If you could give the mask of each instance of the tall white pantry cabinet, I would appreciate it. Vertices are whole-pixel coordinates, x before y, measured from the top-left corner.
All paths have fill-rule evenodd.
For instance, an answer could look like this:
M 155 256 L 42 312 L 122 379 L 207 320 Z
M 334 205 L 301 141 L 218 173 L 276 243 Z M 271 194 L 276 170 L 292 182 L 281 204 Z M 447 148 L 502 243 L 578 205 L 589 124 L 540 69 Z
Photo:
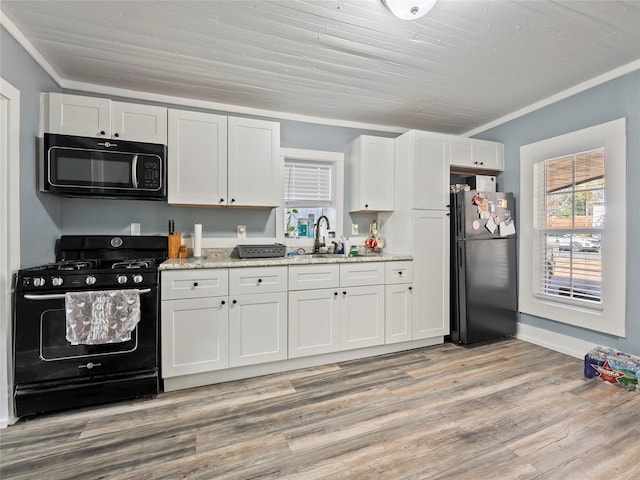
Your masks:
M 450 247 L 449 174 L 450 143 L 447 135 L 421 131 L 411 130 L 395 139 L 395 210 L 390 213 L 379 213 L 379 219 L 383 226 L 386 243 L 385 250 L 390 253 L 413 255 L 413 323 L 411 331 L 413 340 L 449 335 L 449 251 Z

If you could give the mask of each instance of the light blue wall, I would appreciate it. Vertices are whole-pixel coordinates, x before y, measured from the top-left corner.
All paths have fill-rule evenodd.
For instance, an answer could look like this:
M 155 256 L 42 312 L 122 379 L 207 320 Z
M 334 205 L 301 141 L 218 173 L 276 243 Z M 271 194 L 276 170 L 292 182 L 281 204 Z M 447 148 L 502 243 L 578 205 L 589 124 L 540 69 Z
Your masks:
M 275 233 L 275 210 L 251 209 L 172 207 L 163 202 L 120 200 L 66 198 L 38 192 L 36 181 L 37 150 L 36 139 L 38 133 L 40 92 L 61 91 L 50 77 L 2 27 L 1 32 L 1 76 L 21 91 L 21 266 L 27 267 L 53 261 L 55 238 L 65 234 L 129 234 L 131 222 L 141 223 L 141 234 L 167 234 L 167 219 L 174 219 L 177 231 L 190 232 L 194 223 L 202 222 L 204 237 L 236 237 L 236 225 L 246 225 L 249 237 L 273 237 Z M 362 134 L 389 136 L 396 135 L 380 132 L 273 119 L 281 124 L 281 143 L 283 147 L 346 152 L 349 143 Z M 352 223 L 368 224 L 373 215 L 344 215 L 345 229 Z M 189 110 L 202 110 L 179 106 L 112 97 L 116 100 L 150 104 Z M 76 91 L 64 91 L 70 93 L 100 96 L 95 94 Z M 345 185 L 348 185 L 348 169 L 345 169 Z M 345 191 L 345 200 L 349 197 Z
M 61 211 L 59 200 L 51 196 L 37 192 L 36 177 L 36 140 L 39 122 L 39 91 L 58 91 L 57 85 L 49 76 L 24 50 L 5 29 L 0 28 L 0 76 L 20 91 L 20 176 L 21 180 L 20 197 L 21 248 L 22 266 L 31 266 L 52 260 L 54 241 L 60 235 Z
M 482 133 L 478 138 L 503 142 L 505 146 L 506 169 L 499 179 L 502 191 L 514 191 L 519 199 L 520 146 L 624 117 L 627 119 L 627 238 L 627 262 L 626 283 L 627 287 L 626 322 L 626 338 L 615 337 L 524 314 L 519 315 L 522 323 L 598 344 L 614 347 L 631 354 L 640 355 L 640 210 L 637 192 L 640 181 L 640 71 L 636 71 L 588 90 Z M 606 188 L 616 188 L 614 184 Z

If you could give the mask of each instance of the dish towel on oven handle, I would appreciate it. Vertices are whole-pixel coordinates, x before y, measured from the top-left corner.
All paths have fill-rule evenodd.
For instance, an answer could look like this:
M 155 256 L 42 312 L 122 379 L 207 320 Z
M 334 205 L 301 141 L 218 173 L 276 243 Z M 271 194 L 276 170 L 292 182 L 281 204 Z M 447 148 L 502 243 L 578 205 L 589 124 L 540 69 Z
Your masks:
M 138 289 L 116 290 L 73 292 L 66 292 L 65 297 L 66 325 L 66 338 L 73 345 L 85 344 L 90 345 L 125 342 L 131 339 L 131 333 L 140 320 L 140 297 Z

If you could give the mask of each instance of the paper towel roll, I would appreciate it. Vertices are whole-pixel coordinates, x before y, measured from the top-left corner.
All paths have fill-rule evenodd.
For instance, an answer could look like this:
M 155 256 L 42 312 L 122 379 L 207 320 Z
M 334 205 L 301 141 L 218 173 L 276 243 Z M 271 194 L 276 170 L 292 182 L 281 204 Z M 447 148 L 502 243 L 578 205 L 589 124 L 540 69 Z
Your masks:
M 201 257 L 202 232 L 202 224 L 194 224 L 194 232 L 193 255 L 195 257 Z

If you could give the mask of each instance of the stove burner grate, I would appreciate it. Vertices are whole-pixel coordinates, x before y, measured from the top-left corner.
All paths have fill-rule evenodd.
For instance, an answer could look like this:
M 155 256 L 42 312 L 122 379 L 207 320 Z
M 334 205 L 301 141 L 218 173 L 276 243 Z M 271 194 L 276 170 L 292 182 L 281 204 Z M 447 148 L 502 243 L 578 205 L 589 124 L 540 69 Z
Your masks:
M 113 263 L 111 267 L 113 269 L 134 269 L 151 268 L 155 266 L 156 264 L 155 260 L 151 259 L 133 259 L 131 260 L 126 260 Z
M 58 270 L 64 271 L 79 270 L 93 269 L 97 268 L 100 264 L 100 260 L 71 260 L 58 262 L 56 265 Z

